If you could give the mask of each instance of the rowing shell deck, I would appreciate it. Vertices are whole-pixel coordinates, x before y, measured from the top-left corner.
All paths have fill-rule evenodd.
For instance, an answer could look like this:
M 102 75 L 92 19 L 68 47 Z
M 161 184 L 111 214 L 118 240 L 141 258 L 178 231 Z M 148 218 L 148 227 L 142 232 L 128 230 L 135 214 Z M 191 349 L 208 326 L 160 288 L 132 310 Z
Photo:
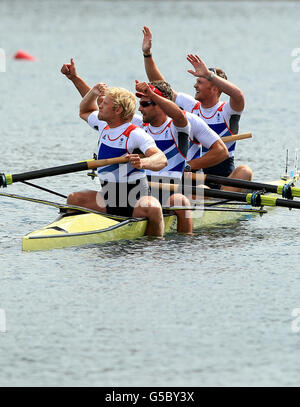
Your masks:
M 77 213 L 75 214 L 63 214 L 55 221 L 39 230 L 30 233 L 23 237 L 22 242 L 22 249 L 26 251 L 49 250 L 49 249 L 71 247 L 92 244 L 99 244 L 111 241 L 136 239 L 145 235 L 148 220 L 139 218 L 123 218 L 111 217 L 103 214 L 87 213 Z M 252 216 L 251 209 L 247 212 L 245 212 L 246 207 L 238 204 L 230 206 L 220 204 L 216 207 L 207 207 L 202 209 L 197 205 L 197 209 L 192 211 L 193 219 L 193 225 L 195 230 L 205 227 L 218 226 L 232 223 L 238 220 L 245 220 Z M 175 232 L 177 225 L 177 219 L 172 211 L 168 214 L 164 214 L 165 233 Z
M 111 241 L 126 240 L 131 240 L 145 236 L 147 224 L 147 220 L 139 218 L 128 218 L 113 216 L 97 213 L 78 212 L 73 214 L 69 213 L 63 214 L 55 221 L 39 230 L 30 233 L 23 237 L 22 242 L 22 249 L 25 251 L 32 251 L 81 246 L 95 244 L 100 244 Z M 267 211 L 252 209 L 250 205 L 209 200 L 206 200 L 192 210 L 193 220 L 193 229 L 198 230 L 202 228 L 220 226 L 233 223 L 237 221 L 249 219 L 258 213 L 263 213 Z M 177 218 L 172 210 L 164 215 L 165 229 L 165 233 L 176 232 L 177 222 Z M 283 184 L 291 180 L 282 180 L 271 182 L 274 184 Z

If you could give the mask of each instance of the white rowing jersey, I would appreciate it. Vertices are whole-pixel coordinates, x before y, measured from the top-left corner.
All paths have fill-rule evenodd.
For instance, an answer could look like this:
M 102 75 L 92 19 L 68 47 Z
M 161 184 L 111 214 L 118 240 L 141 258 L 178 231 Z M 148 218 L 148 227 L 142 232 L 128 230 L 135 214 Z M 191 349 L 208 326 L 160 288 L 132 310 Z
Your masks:
M 210 128 L 206 122 L 195 114 L 186 111 L 185 113 L 191 127 L 190 136 L 190 144 L 187 157 L 188 161 L 198 158 L 202 155 L 201 152 L 201 147 L 207 151 L 208 151 L 215 142 L 220 139 L 217 133 Z
M 181 179 L 186 163 L 186 156 L 181 151 L 179 147 L 181 143 L 179 139 L 181 137 L 185 137 L 189 138 L 190 130 L 190 124 L 182 128 L 175 126 L 172 119 L 168 118 L 161 126 L 155 127 L 147 123 L 143 123 L 142 116 L 135 114 L 133 118 L 132 122 L 145 130 L 155 141 L 158 148 L 164 152 L 168 160 L 168 165 L 159 171 L 146 170 L 146 174 L 177 179 Z
M 92 112 L 88 118 L 88 123 L 93 129 L 97 129 L 99 134 L 97 159 L 104 159 L 122 156 L 131 153 L 133 153 L 135 149 L 144 154 L 150 148 L 156 147 L 154 140 L 144 131 L 142 129 L 131 123 L 126 123 L 115 128 L 110 128 L 105 121 L 100 121 L 98 118 L 98 112 Z M 132 167 L 130 163 L 125 164 L 115 164 L 99 167 L 97 170 L 100 181 L 119 182 L 133 182 L 146 176 L 145 170 L 140 170 Z
M 216 132 L 221 138 L 229 135 L 238 133 L 238 125 L 241 113 L 233 110 L 228 102 L 219 102 L 214 106 L 210 108 L 204 108 L 200 106 L 202 104 L 189 95 L 182 93 L 178 93 L 175 103 L 184 110 L 195 114 L 204 120 L 212 130 Z M 229 142 L 225 143 L 231 157 L 234 157 L 236 142 Z M 209 150 L 203 145 L 202 152 L 202 156 Z

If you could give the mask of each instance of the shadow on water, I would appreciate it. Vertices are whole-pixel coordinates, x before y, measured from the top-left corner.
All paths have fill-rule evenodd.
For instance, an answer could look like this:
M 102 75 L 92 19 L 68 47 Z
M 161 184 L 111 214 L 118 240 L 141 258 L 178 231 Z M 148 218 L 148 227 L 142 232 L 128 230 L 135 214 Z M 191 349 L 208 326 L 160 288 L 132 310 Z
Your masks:
M 101 245 L 95 245 L 72 249 L 85 252 L 94 256 L 102 261 L 115 261 L 120 263 L 124 262 L 124 267 L 129 267 L 130 264 L 151 264 L 159 270 L 159 264 L 169 265 L 181 268 L 189 267 L 195 270 L 206 262 L 212 266 L 216 262 L 214 269 L 220 271 L 225 270 L 222 266 L 222 261 L 229 261 L 228 265 L 232 264 L 230 258 L 237 262 L 239 269 L 256 258 L 260 261 L 265 261 L 268 254 L 278 246 L 278 252 L 275 256 L 282 256 L 287 253 L 285 249 L 287 240 L 291 246 L 298 246 L 300 231 L 294 225 L 289 223 L 287 216 L 291 216 L 291 223 L 297 213 L 278 210 L 262 217 L 217 227 L 204 228 L 196 232 L 191 236 L 174 233 L 166 235 L 161 239 L 145 237 L 129 241 L 112 242 Z
M 248 221 L 235 224 L 217 227 L 204 228 L 195 232 L 193 236 L 175 233 L 170 233 L 162 238 L 148 237 L 147 236 L 133 240 L 125 240 L 114 242 L 110 242 L 99 245 L 91 245 L 74 249 L 75 250 L 92 250 L 94 255 L 104 256 L 108 258 L 119 258 L 131 256 L 143 256 L 157 251 L 166 252 L 172 255 L 176 252 L 184 252 L 194 250 L 199 250 L 200 247 L 212 247 L 216 249 L 220 247 L 224 247 L 225 242 L 229 243 L 233 245 L 243 247 L 244 237 L 247 236 L 247 229 L 244 224 Z

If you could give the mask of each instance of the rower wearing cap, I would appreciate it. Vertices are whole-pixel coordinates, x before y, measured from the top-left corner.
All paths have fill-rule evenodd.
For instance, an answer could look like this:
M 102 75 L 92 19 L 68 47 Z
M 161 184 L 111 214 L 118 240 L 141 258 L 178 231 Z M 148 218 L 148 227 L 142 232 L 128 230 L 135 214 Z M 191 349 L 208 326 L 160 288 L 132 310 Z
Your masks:
M 215 68 L 208 68 L 201 58 L 197 55 L 189 54 L 187 60 L 193 65 L 194 69 L 187 71 L 198 78 L 194 86 L 196 91 L 194 98 L 183 93 L 178 93 L 174 91 L 174 100 L 177 105 L 182 108 L 197 115 L 207 123 L 209 127 L 215 131 L 221 137 L 238 133 L 239 124 L 239 120 L 244 107 L 244 96 L 241 90 L 235 85 L 227 80 L 227 76 L 221 69 Z M 219 164 L 206 166 L 202 160 L 208 152 L 207 148 L 203 146 L 201 158 L 194 159 L 188 162 L 193 170 L 197 170 L 203 168 L 204 173 L 248 180 L 252 180 L 252 171 L 250 167 L 246 165 L 242 165 L 235 168 L 234 163 L 235 142 L 226 143 L 230 156 L 223 160 Z M 143 32 L 144 35 L 142 47 L 146 72 L 150 81 L 165 80 L 157 67 L 154 61 L 151 53 L 152 41 L 152 34 L 149 28 L 144 25 Z M 230 97 L 229 102 L 220 102 L 220 96 L 222 91 Z M 222 189 L 241 190 L 230 187 L 222 187 Z M 219 188 L 214 183 L 213 188 Z
M 221 139 L 202 119 L 195 115 L 186 111 L 182 111 L 188 120 L 190 127 L 189 143 L 187 157 L 187 162 L 192 164 L 197 158 L 201 162 L 202 166 L 211 166 L 219 163 L 224 160 L 229 156 L 227 148 Z M 155 89 L 154 93 L 161 94 L 169 100 L 173 100 L 173 91 L 170 85 L 164 81 L 154 81 L 149 84 L 151 89 Z M 154 103 L 151 101 L 144 101 L 143 98 L 144 95 L 138 92 L 136 95 L 141 98 L 139 111 L 141 111 L 141 106 L 146 107 Z M 159 148 L 163 148 L 162 136 L 159 138 L 153 136 Z M 142 125 L 148 133 L 152 135 L 151 126 L 147 123 Z M 183 182 L 185 178 L 191 179 L 186 172 L 191 170 L 187 164 L 185 168 L 184 178 L 181 179 Z M 149 109 L 144 110 L 144 119 L 151 120 L 151 115 L 149 118 Z M 206 148 L 208 152 L 206 155 L 200 158 L 201 154 L 201 148 Z M 180 170 L 175 176 L 181 178 L 183 174 Z M 168 167 L 165 167 L 162 172 L 166 171 Z M 169 168 L 170 166 L 170 158 L 169 160 Z M 134 116 L 135 121 L 136 116 Z
M 157 84 L 148 84 L 144 82 L 136 81 L 136 95 L 140 100 L 139 110 L 143 116 L 135 115 L 132 122 L 142 127 L 155 140 L 156 144 L 164 153 L 168 160 L 167 166 L 158 171 L 146 170 L 148 178 L 152 181 L 156 181 L 179 184 L 186 165 L 186 155 L 188 150 L 189 142 L 190 125 L 183 111 L 167 97 L 167 90 Z M 190 206 L 190 200 L 185 196 L 178 193 L 172 194 L 171 190 L 165 193 L 162 190 L 158 198 L 162 204 L 174 206 Z M 177 217 L 177 228 L 178 232 L 191 234 L 193 229 L 192 218 L 190 210 L 175 210 Z

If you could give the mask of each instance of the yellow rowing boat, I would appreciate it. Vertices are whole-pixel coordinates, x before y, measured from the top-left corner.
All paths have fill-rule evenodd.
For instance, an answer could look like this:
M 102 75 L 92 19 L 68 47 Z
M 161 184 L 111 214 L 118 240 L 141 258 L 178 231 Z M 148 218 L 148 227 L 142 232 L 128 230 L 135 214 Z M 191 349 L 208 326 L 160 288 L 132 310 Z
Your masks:
M 147 220 L 139 218 L 127 218 L 92 212 L 85 212 L 79 211 L 75 213 L 64 213 L 60 214 L 59 218 L 52 223 L 38 230 L 32 232 L 23 237 L 22 242 L 22 249 L 25 251 L 33 251 L 89 245 L 121 240 L 129 240 L 144 237 L 147 225 Z M 233 202 L 227 202 L 209 199 L 197 203 L 197 205 L 191 207 L 193 219 L 193 227 L 195 231 L 202 228 L 220 226 L 242 220 L 245 220 L 259 213 L 267 212 L 261 208 L 252 210 L 251 205 Z M 165 228 L 165 233 L 176 232 L 177 220 L 173 210 L 183 208 L 168 208 L 165 212 L 164 216 Z M 275 181 L 269 184 L 279 185 L 283 185 L 292 180 L 283 178 L 281 180 Z M 297 182 L 297 177 L 294 177 L 293 181 Z
M 49 249 L 70 247 L 87 245 L 92 244 L 99 244 L 111 241 L 124 240 L 130 240 L 142 237 L 146 234 L 147 220 L 142 218 L 126 218 L 107 215 L 106 214 L 86 213 L 79 212 L 74 214 L 65 213 L 52 223 L 23 237 L 22 242 L 22 249 L 26 251 L 49 250 Z M 254 213 L 263 212 L 242 207 L 238 204 L 230 207 L 219 204 L 210 208 L 206 207 L 202 209 L 199 204 L 192 212 L 193 218 L 193 226 L 195 230 L 205 227 L 228 224 L 240 220 L 248 218 Z M 169 214 L 164 214 L 165 233 L 175 232 L 177 225 L 177 218 L 171 210 Z
M 47 250 L 57 248 L 73 247 L 94 244 L 99 244 L 111 241 L 136 239 L 145 236 L 147 220 L 139 218 L 127 218 L 109 215 L 84 208 L 28 197 L 0 192 L 1 196 L 24 200 L 59 208 L 61 212 L 57 220 L 42 228 L 26 235 L 22 240 L 22 247 L 24 251 Z M 276 194 L 282 194 L 283 198 L 300 197 L 300 189 L 293 186 L 297 181 L 299 173 L 289 177 L 282 177 L 280 181 L 275 181 L 269 184 L 254 183 L 241 180 L 230 180 L 234 182 L 253 190 L 253 194 L 231 192 L 208 189 L 196 188 L 201 194 L 200 196 L 211 199 L 202 199 L 202 202 L 194 202 L 190 208 L 193 219 L 193 227 L 195 231 L 203 228 L 228 224 L 241 220 L 248 219 L 258 213 L 266 213 L 262 206 L 280 206 L 300 209 L 300 202 L 289 199 L 279 199 Z M 188 208 L 170 207 L 164 209 L 165 233 L 176 232 L 177 220 L 174 210 L 180 210 Z M 2 174 L 2 186 L 10 180 L 17 181 L 29 178 L 40 177 L 53 173 L 53 168 L 46 170 L 21 174 L 15 174 L 10 177 Z M 67 170 L 73 170 L 73 165 L 78 171 L 78 164 L 67 165 Z M 63 170 L 59 167 L 55 168 L 55 172 L 67 171 L 63 165 Z M 220 183 L 228 182 L 228 178 L 223 177 Z M 255 206 L 260 208 L 251 208 Z
M 165 234 L 176 230 L 177 219 L 174 210 L 191 209 L 193 218 L 193 226 L 194 230 L 206 227 L 219 226 L 246 219 L 258 213 L 264 213 L 263 206 L 279 206 L 300 209 L 300 203 L 289 198 L 300 197 L 300 189 L 293 186 L 298 180 L 298 173 L 295 169 L 290 177 L 284 176 L 278 181 L 268 184 L 209 175 L 205 175 L 207 181 L 255 191 L 251 193 L 242 193 L 202 188 L 184 185 L 184 194 L 201 196 L 215 199 L 200 199 L 204 202 L 198 202 L 190 208 L 164 208 Z M 22 247 L 25 251 L 50 249 L 95 244 L 118 240 L 139 238 L 145 235 L 148 220 L 144 219 L 111 216 L 84 208 L 12 194 L 0 192 L 0 196 L 15 198 L 59 208 L 61 213 L 58 219 L 50 224 L 23 237 Z M 48 189 L 29 183 L 28 180 L 36 179 L 92 169 L 111 164 L 120 164 L 128 161 L 127 157 L 122 156 L 104 160 L 87 160 L 76 163 L 15 174 L 0 173 L 0 187 L 5 187 L 16 182 L 22 182 L 40 189 L 62 196 L 62 195 Z M 283 199 L 271 195 L 282 195 Z M 287 173 L 288 154 L 285 168 Z M 175 185 L 163 185 L 169 188 Z M 252 207 L 260 207 L 260 209 L 252 209 Z M 151 185 L 151 189 L 156 187 Z M 297 160 L 295 156 L 295 165 Z

